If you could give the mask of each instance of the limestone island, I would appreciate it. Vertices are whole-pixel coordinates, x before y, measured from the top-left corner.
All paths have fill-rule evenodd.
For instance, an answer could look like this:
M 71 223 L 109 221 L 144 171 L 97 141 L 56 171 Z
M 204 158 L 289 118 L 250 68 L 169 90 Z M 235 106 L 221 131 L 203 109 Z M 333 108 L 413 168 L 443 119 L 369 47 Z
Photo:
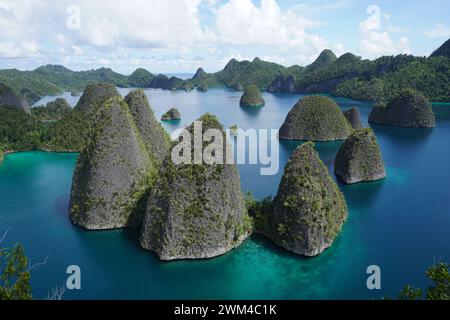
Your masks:
M 73 179 L 70 203 L 70 218 L 73 223 L 89 230 L 106 230 L 139 225 L 142 218 L 144 204 L 150 188 L 159 169 L 161 159 L 166 157 L 169 149 L 169 138 L 155 118 L 142 90 L 129 93 L 125 100 L 117 96 L 110 98 L 102 104 L 94 106 L 82 104 L 83 109 L 91 110 L 93 119 L 90 138 L 87 145 L 81 152 L 78 159 Z M 95 96 L 93 91 L 86 90 L 81 100 L 85 102 L 89 100 L 94 103 L 100 101 L 96 99 L 87 99 Z M 100 85 L 99 89 L 106 89 Z
M 249 85 L 251 86 L 246 87 L 240 101 L 240 106 L 243 107 L 261 107 L 265 105 L 265 102 L 258 87 L 254 85 Z
M 397 97 L 393 99 L 386 105 L 381 105 L 374 107 L 369 117 L 369 122 L 374 124 L 414 128 L 435 128 L 435 116 L 431 104 L 424 95 L 411 89 L 408 89 L 401 92 Z
M 90 114 L 94 112 L 103 105 L 105 101 L 113 97 L 121 97 L 115 86 L 111 84 L 107 83 L 94 83 L 86 86 L 84 92 L 74 109 L 84 114 Z
M 268 237 L 281 247 L 297 254 L 312 257 L 320 254 L 332 245 L 335 239 L 339 234 L 347 217 L 347 206 L 343 195 L 315 150 L 313 142 L 307 142 L 296 149 L 287 164 L 275 199 L 270 210 L 262 215 L 255 225 L 260 226 L 256 231 Z
M 285 121 L 280 130 L 279 135 L 280 139 L 290 140 L 319 141 L 323 142 L 327 141 L 344 140 L 351 134 L 353 130 L 346 118 L 337 105 L 331 98 L 323 96 L 309 96 L 300 100 L 288 114 Z
M 344 112 L 344 115 L 353 129 L 360 129 L 363 127 L 362 124 L 360 112 L 358 108 L 354 107 Z
M 374 134 L 373 130 L 369 128 L 356 130 L 342 145 L 335 159 L 334 168 L 335 174 L 339 179 L 347 184 L 352 184 L 362 182 L 367 182 L 380 180 L 386 178 L 386 173 L 380 147 Z
M 176 108 L 171 108 L 170 110 L 163 114 L 161 120 L 164 121 L 171 121 L 175 120 L 176 121 L 181 120 L 181 115 L 178 109 Z
M 150 194 L 141 234 L 141 246 L 145 249 L 156 252 L 161 260 L 198 259 L 212 258 L 226 253 L 241 244 L 251 233 L 252 225 L 246 209 L 241 191 L 239 173 L 235 164 L 218 164 L 218 160 L 211 164 L 175 164 L 169 156 L 158 175 L 158 180 Z M 210 129 L 217 129 L 225 138 L 225 131 L 215 116 L 206 114 L 200 118 L 203 133 Z M 191 140 L 180 137 L 179 141 L 172 146 L 179 149 L 179 143 L 184 146 L 183 155 L 192 157 L 195 149 Z M 221 157 L 225 155 L 226 146 L 221 146 L 223 155 L 220 156 L 218 150 L 209 150 L 211 157 Z M 193 135 L 194 129 L 194 124 L 186 129 L 186 136 Z M 207 151 L 208 145 L 204 142 L 202 150 Z

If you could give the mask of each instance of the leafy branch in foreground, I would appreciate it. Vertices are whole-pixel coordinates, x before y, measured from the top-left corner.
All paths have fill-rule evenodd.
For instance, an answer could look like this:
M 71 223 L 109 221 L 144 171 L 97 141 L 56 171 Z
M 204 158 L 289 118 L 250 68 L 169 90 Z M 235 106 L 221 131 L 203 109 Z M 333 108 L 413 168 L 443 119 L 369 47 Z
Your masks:
M 450 267 L 450 264 L 446 263 L 439 263 L 431 267 L 430 266 L 426 272 L 427 277 L 430 279 L 431 283 L 425 291 L 419 288 L 414 288 L 410 285 L 404 287 L 398 296 L 398 300 L 450 300 L 450 275 L 449 271 Z
M 0 248 L 0 300 L 32 300 L 32 295 L 30 281 L 30 272 L 28 260 L 25 254 L 23 246 L 17 243 L 13 248 Z

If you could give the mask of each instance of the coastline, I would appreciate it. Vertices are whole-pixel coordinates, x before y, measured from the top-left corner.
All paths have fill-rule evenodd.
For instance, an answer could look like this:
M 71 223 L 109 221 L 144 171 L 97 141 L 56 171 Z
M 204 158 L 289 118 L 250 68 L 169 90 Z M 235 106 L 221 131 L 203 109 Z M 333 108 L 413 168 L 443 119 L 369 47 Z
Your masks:
M 79 153 L 79 151 L 71 151 L 73 150 L 67 151 L 58 150 L 42 149 L 28 149 L 24 150 L 5 150 L 4 152 L 4 156 L 17 153 L 34 152 L 56 153 L 68 153 L 70 154 Z

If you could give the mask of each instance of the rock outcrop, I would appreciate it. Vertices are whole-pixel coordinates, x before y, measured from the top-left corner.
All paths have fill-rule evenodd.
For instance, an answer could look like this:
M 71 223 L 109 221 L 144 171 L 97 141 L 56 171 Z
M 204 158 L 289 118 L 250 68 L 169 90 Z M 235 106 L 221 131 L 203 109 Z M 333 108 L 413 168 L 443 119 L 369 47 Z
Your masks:
M 79 101 L 74 109 L 84 114 L 87 114 L 93 112 L 101 106 L 102 106 L 104 102 L 113 97 L 120 97 L 119 93 L 114 85 L 107 83 L 94 83 L 96 84 L 91 84 L 86 87 Z
M 328 66 L 334 63 L 338 59 L 336 55 L 330 50 L 328 49 L 324 49 L 321 53 L 317 59 L 311 64 L 307 67 L 307 71 L 309 72 L 313 72 Z
M 72 91 L 71 94 L 72 97 L 77 97 L 81 95 L 80 92 L 76 91 Z
M 20 109 L 29 114 L 31 114 L 30 106 L 29 105 L 25 98 L 19 96 L 14 93 L 12 89 L 5 85 L 1 83 L 0 84 L 0 106 L 6 106 Z
M 135 215 L 157 173 L 157 166 L 152 161 L 143 139 L 137 126 L 134 122 L 129 106 L 120 97 L 113 97 L 98 107 L 96 121 L 91 133 L 90 140 L 79 156 L 73 179 L 70 204 L 70 217 L 73 223 L 90 230 L 100 230 L 121 228 L 133 224 L 136 220 Z M 158 140 L 151 143 L 160 143 Z
M 170 146 L 171 142 L 170 137 L 157 120 L 146 96 L 143 90 L 139 89 L 131 92 L 125 97 L 125 101 L 130 108 L 133 119 L 140 133 L 152 159 L 160 165 L 169 153 Z
M 445 43 L 431 54 L 431 57 L 437 57 L 441 56 L 445 57 L 450 58 L 450 39 L 448 39 Z
M 322 96 L 308 96 L 299 101 L 288 114 L 286 119 L 280 130 L 279 135 L 280 139 L 293 140 L 318 141 L 327 141 L 344 140 L 352 133 L 352 128 L 336 103 L 330 98 Z
M 147 70 L 142 68 L 139 68 L 134 71 L 128 78 L 128 83 L 131 87 L 138 88 L 145 88 L 149 87 L 150 84 L 154 77 L 154 75 Z
M 356 130 L 342 145 L 336 157 L 334 165 L 334 170 L 336 175 L 339 179 L 347 184 L 352 184 L 362 182 L 368 182 L 383 179 L 386 177 L 386 173 L 380 147 L 374 134 L 373 130 L 369 128 Z
M 201 164 L 175 164 L 169 157 L 164 163 L 155 186 L 150 195 L 141 235 L 141 244 L 143 248 L 156 252 L 161 260 L 194 259 L 210 258 L 221 255 L 238 246 L 251 232 L 251 224 L 244 203 L 240 187 L 240 180 L 236 165 L 205 162 Z M 202 124 L 203 133 L 210 129 L 218 129 L 222 137 L 226 136 L 223 127 L 214 116 L 207 114 L 198 119 Z M 195 151 L 191 140 L 186 140 L 182 137 L 186 148 L 182 154 L 192 157 Z M 186 129 L 185 133 L 193 134 L 196 123 Z M 211 153 L 221 159 L 218 149 Z M 202 151 L 209 147 L 204 141 Z
M 363 127 L 362 125 L 360 112 L 358 108 L 354 107 L 344 112 L 344 114 L 349 123 L 354 130 L 359 129 Z
M 435 116 L 431 104 L 426 97 L 422 94 L 413 90 L 408 89 L 399 94 L 399 96 L 392 100 L 386 105 L 381 105 L 374 107 L 369 117 L 369 122 L 376 124 L 402 127 L 417 128 L 431 128 L 435 127 Z
M 160 74 L 154 77 L 149 86 L 150 88 L 168 90 L 176 90 L 180 88 L 184 83 L 185 82 L 181 79 L 176 77 L 170 77 L 170 78 L 165 75 Z
M 240 101 L 240 106 L 243 107 L 261 107 L 265 105 L 265 101 L 262 97 L 260 90 L 255 85 L 251 85 L 247 87 L 246 87 Z
M 282 75 L 280 75 L 274 80 L 268 88 L 267 92 L 278 93 L 293 93 L 296 91 L 295 84 L 295 80 L 293 76 L 291 75 L 286 76 Z
M 161 120 L 164 121 L 181 120 L 181 115 L 178 109 L 174 108 L 171 108 L 171 109 L 164 113 L 162 116 Z
M 200 83 L 197 87 L 197 90 L 201 92 L 207 92 L 208 90 L 208 86 L 206 82 L 204 82 Z
M 208 75 L 207 74 L 204 70 L 203 68 L 198 68 L 193 78 L 191 79 L 194 80 L 202 80 L 206 79 Z
M 315 150 L 313 142 L 307 142 L 295 150 L 286 166 L 272 210 L 265 219 L 261 232 L 282 247 L 297 254 L 308 256 L 317 256 L 330 247 L 340 232 L 343 224 L 347 217 L 347 206 L 343 195 L 329 173 L 327 167 L 323 164 Z

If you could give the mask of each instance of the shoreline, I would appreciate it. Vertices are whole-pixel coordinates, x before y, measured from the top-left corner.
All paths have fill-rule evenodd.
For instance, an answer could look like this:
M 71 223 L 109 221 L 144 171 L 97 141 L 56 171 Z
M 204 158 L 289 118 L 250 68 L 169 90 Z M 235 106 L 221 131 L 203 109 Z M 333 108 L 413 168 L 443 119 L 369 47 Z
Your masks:
M 45 149 L 28 149 L 26 150 L 6 150 L 2 153 L 4 153 L 4 156 L 17 153 L 34 152 L 55 153 L 59 153 L 61 154 L 66 153 L 70 154 L 79 153 L 79 151 L 57 151 Z

